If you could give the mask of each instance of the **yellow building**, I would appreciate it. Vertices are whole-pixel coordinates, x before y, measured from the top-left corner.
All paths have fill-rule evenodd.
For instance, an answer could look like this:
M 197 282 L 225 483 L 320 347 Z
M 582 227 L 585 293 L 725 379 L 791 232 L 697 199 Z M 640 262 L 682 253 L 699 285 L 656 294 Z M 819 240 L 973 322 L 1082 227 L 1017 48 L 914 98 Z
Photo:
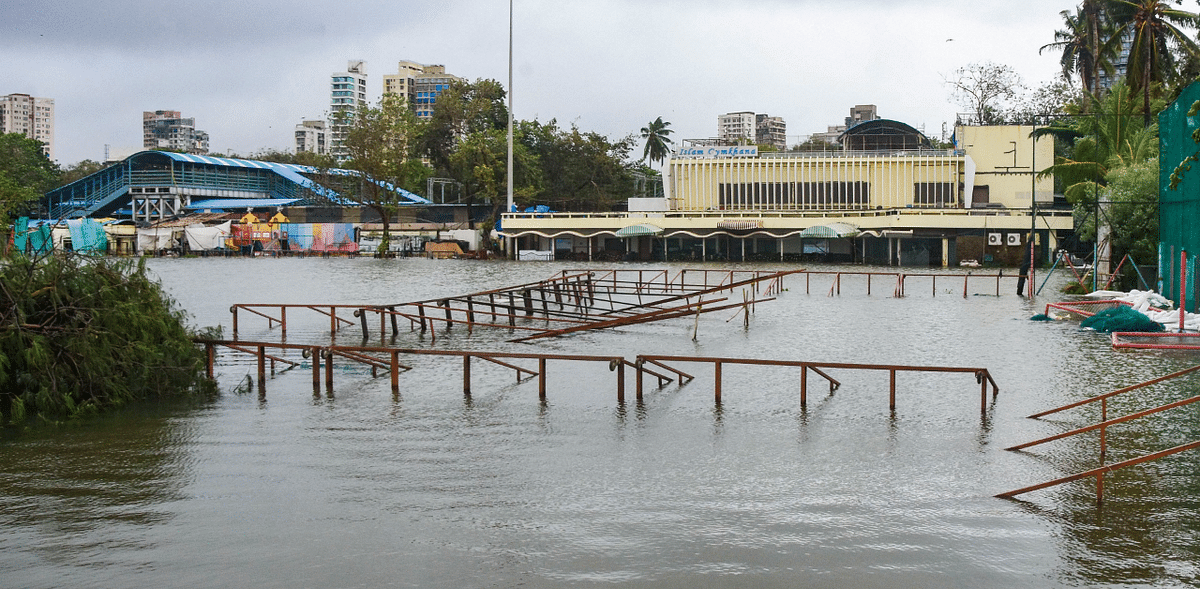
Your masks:
M 1060 233 L 1073 230 L 1070 208 L 1054 208 L 1053 178 L 1037 179 L 1034 172 L 1053 164 L 1053 138 L 1046 136 L 1034 142 L 1028 126 L 957 127 L 954 149 L 933 149 L 927 139 L 909 125 L 879 118 L 856 125 L 842 135 L 843 152 L 758 152 L 754 146 L 681 147 L 664 166 L 664 199 L 631 199 L 628 212 L 595 214 L 509 214 L 503 218 L 504 235 L 522 239 L 521 249 L 553 249 L 561 257 L 613 257 L 613 252 L 642 259 L 786 259 L 807 254 L 836 260 L 912 265 L 951 265 L 967 258 L 1007 264 L 1026 248 L 1029 231 L 1035 229 L 1035 244 L 1052 253 Z M 1035 193 L 1037 221 L 1033 217 Z

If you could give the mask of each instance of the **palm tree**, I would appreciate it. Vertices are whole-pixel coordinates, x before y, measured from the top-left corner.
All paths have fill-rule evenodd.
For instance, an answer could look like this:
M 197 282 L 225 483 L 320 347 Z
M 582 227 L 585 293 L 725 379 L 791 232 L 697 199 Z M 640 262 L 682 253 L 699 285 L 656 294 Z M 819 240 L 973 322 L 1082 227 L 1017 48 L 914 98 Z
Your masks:
M 1194 28 L 1200 25 L 1200 15 L 1172 8 L 1165 0 L 1116 0 L 1123 13 L 1119 26 L 1107 43 L 1115 48 L 1126 34 L 1132 38 L 1128 57 L 1127 75 L 1131 86 L 1143 95 L 1144 124 L 1149 127 L 1151 114 L 1150 99 L 1152 85 L 1167 82 L 1176 72 L 1176 49 L 1192 56 L 1200 56 L 1200 48 L 1180 26 Z
M 670 153 L 669 145 L 674 142 L 668 137 L 672 132 L 669 122 L 664 122 L 661 116 L 640 129 L 641 137 L 646 141 L 645 146 L 643 160 L 647 160 L 652 163 L 656 161 L 661 164 Z
M 1039 54 L 1048 49 L 1062 50 L 1061 62 L 1063 77 L 1069 80 L 1075 72 L 1079 74 L 1085 99 L 1085 108 L 1088 95 L 1098 95 L 1101 74 L 1113 74 L 1112 58 L 1116 48 L 1106 43 L 1112 33 L 1111 21 L 1104 4 L 1101 0 L 1085 0 L 1077 9 L 1075 13 L 1065 10 L 1060 13 L 1066 25 L 1064 30 L 1055 31 L 1055 42 L 1042 46 L 1039 50 Z

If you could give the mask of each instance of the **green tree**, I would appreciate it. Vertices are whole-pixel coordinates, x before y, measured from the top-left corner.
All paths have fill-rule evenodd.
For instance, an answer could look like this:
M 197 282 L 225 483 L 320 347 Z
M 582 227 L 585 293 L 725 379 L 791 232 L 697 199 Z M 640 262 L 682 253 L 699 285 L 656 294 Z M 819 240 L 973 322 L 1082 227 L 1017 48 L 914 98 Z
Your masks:
M 1156 259 L 1158 254 L 1159 228 L 1158 202 L 1159 190 L 1159 161 L 1156 156 L 1148 159 L 1114 169 L 1107 177 L 1107 200 L 1110 204 L 1113 250 L 1118 259 L 1126 253 L 1143 263 Z
M 1068 114 L 1068 110 L 1071 105 L 1079 105 L 1082 110 L 1088 110 L 1084 100 L 1084 95 L 1064 78 L 1057 78 L 1040 86 L 1021 96 L 1004 116 L 1005 120 L 1013 124 L 1045 124 L 1048 115 L 1053 116 Z
M 61 169 L 59 181 L 60 186 L 68 184 L 88 176 L 105 168 L 105 164 L 88 159 L 86 159 Z
M 506 92 L 499 82 L 489 79 L 481 79 L 474 82 L 455 82 L 436 99 L 429 121 L 424 125 L 420 139 L 422 152 L 429 160 L 436 174 L 451 177 L 451 160 L 459 142 L 474 134 L 507 129 L 507 108 L 504 103 Z
M 34 259 L 15 253 L 0 266 L 0 422 L 19 423 L 32 416 L 47 420 L 85 415 L 142 398 L 171 396 L 198 391 L 213 392 L 212 382 L 204 379 L 205 353 L 193 343 L 184 312 L 178 310 L 159 284 L 146 273 L 143 261 L 135 265 L 128 260 L 91 259 L 58 251 L 52 256 Z
M 379 214 L 383 227 L 383 239 L 380 245 L 380 252 L 386 252 L 390 244 L 390 220 L 405 199 L 396 189 L 402 189 L 414 192 L 425 189 L 425 182 L 432 171 L 421 161 L 417 151 L 420 123 L 410 108 L 395 94 L 386 94 L 377 105 L 360 108 L 355 114 L 343 144 L 348 155 L 347 166 L 359 173 L 354 182 L 346 184 L 345 195 Z
M 1110 172 L 1121 166 L 1142 162 L 1157 155 L 1157 124 L 1145 128 L 1136 121 L 1136 99 L 1130 87 L 1123 81 L 1118 81 L 1103 98 L 1094 102 L 1095 108 L 1091 114 L 1083 114 L 1078 106 L 1068 107 L 1068 113 L 1077 115 L 1069 123 L 1039 129 L 1037 135 L 1050 134 L 1070 143 L 1071 147 L 1067 155 L 1056 158 L 1055 164 L 1038 173 L 1043 176 L 1052 174 L 1064 184 L 1064 193 L 1071 202 L 1092 206 L 1098 188 L 1103 187 Z M 1155 101 L 1153 108 L 1162 109 L 1162 101 Z
M 643 161 L 662 163 L 670 153 L 670 146 L 673 142 L 669 136 L 673 131 L 669 128 L 672 123 L 666 122 L 660 116 L 640 130 L 641 137 L 645 142 L 643 153 Z
M 597 133 L 580 131 L 574 124 L 570 129 L 560 129 L 552 119 L 549 123 L 527 122 L 522 124 L 522 139 L 539 165 L 542 184 L 537 200 L 558 210 L 569 211 L 611 211 L 614 205 L 633 196 L 636 186 L 628 161 L 634 144 L 632 136 L 614 142 Z
M 39 199 L 49 190 L 57 186 L 60 175 L 58 167 L 43 154 L 41 142 L 18 133 L 0 134 L 0 224 L 7 225 L 11 214 L 16 211 Z
M 481 202 L 491 202 L 490 218 L 482 226 L 483 238 L 487 240 L 496 219 L 500 218 L 506 199 L 500 197 L 507 187 L 507 129 L 502 129 L 479 130 L 464 137 L 450 154 L 447 171 L 442 173 L 462 183 L 469 217 L 475 206 Z M 541 179 L 541 173 L 536 157 L 531 154 L 523 139 L 525 123 L 517 124 L 514 134 L 514 201 L 529 203 L 538 196 Z
M 1181 26 L 1190 30 L 1200 26 L 1200 15 L 1174 8 L 1163 0 L 1115 0 L 1121 7 L 1119 25 L 1109 42 L 1109 46 L 1119 43 L 1125 34 L 1132 35 L 1127 67 L 1127 76 L 1132 87 L 1143 96 L 1143 107 L 1144 125 L 1149 126 L 1151 122 L 1151 93 L 1161 93 L 1161 88 L 1175 76 L 1178 61 L 1176 51 L 1194 57 L 1200 54 L 1200 47 Z

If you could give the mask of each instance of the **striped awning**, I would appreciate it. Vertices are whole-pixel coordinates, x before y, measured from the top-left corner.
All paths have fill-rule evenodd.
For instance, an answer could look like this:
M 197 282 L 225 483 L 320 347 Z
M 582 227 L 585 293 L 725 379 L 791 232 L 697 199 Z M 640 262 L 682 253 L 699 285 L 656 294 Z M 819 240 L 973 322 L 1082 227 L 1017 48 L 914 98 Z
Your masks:
M 837 222 L 810 227 L 801 232 L 799 236 L 803 238 L 810 238 L 831 239 L 853 237 L 857 236 L 860 232 L 858 228 L 847 223 Z
M 664 229 L 651 224 L 638 224 L 625 227 L 615 232 L 616 237 L 633 237 L 657 235 L 662 233 Z
M 757 229 L 762 227 L 762 222 L 759 220 L 721 220 L 717 222 L 717 228 L 731 230 L 744 230 Z

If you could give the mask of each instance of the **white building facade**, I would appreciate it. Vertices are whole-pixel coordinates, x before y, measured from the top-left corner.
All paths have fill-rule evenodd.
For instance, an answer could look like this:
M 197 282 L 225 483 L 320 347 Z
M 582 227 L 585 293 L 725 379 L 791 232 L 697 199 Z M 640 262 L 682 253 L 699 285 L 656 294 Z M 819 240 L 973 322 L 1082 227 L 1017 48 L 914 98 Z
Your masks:
M 782 117 L 775 117 L 765 114 L 744 111 L 723 114 L 718 116 L 718 127 L 717 138 L 719 142 L 731 145 L 769 145 L 781 150 L 786 149 L 786 125 Z
M 329 122 L 329 153 L 339 158 L 345 158 L 347 154 L 344 145 L 346 135 L 353 122 L 356 110 L 367 105 L 367 94 L 366 87 L 367 79 L 366 62 L 361 60 L 350 60 L 346 71 L 333 73 L 331 79 Z
M 43 143 L 43 152 L 49 159 L 54 160 L 54 99 L 35 97 L 25 94 L 11 94 L 6 96 L 0 96 L 0 133 L 19 133 Z
M 323 155 L 329 154 L 328 130 L 325 120 L 315 120 L 305 119 L 295 127 L 295 147 L 296 153 L 307 152 Z

